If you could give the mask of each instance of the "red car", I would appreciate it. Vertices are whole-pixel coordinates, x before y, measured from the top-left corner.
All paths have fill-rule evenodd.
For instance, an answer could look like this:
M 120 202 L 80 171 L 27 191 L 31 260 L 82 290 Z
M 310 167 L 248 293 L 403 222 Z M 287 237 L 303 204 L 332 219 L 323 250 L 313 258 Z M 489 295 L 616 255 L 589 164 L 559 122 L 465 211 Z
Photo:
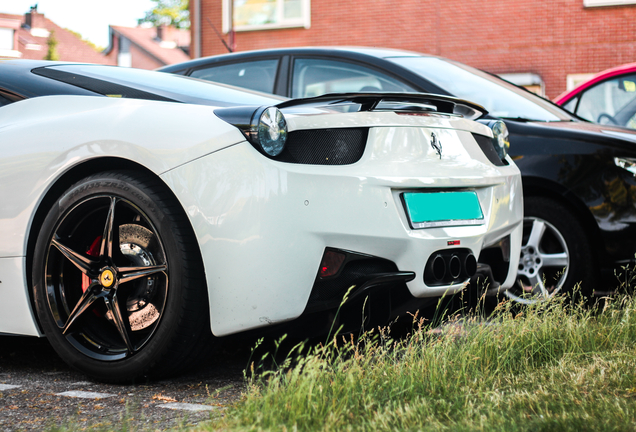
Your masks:
M 583 118 L 595 123 L 615 125 L 636 130 L 636 63 L 630 63 L 620 66 L 605 70 L 572 90 L 564 93 L 555 99 L 555 103 Z

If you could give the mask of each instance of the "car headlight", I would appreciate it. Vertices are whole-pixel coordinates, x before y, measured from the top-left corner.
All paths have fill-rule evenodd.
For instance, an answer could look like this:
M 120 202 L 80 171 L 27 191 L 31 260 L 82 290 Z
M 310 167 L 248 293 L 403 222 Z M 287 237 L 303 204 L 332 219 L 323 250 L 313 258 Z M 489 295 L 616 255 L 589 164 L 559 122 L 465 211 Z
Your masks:
M 479 122 L 488 126 L 492 130 L 493 136 L 493 144 L 496 150 L 499 157 L 503 160 L 508 153 L 510 146 L 509 137 L 509 133 L 506 124 L 502 120 L 486 119 L 480 119 Z
M 266 154 L 273 157 L 277 156 L 283 151 L 287 137 L 287 127 L 285 119 L 281 111 L 275 107 L 268 107 L 260 113 L 260 117 L 258 123 L 256 137 L 259 146 Z M 256 113 L 260 111 L 259 109 Z

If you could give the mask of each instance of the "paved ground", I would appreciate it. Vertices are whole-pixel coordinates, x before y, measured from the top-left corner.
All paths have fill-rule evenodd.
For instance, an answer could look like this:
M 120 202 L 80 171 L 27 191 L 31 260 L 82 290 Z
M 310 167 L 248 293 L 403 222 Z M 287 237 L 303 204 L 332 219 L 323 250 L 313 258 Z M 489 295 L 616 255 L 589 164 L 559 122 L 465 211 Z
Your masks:
M 245 388 L 243 370 L 250 360 L 251 349 L 256 345 L 256 335 L 219 339 L 211 357 L 202 361 L 203 365 L 194 371 L 168 380 L 131 385 L 114 385 L 98 383 L 71 369 L 57 356 L 46 339 L 5 336 L 0 336 L 0 432 L 24 430 L 40 430 L 57 426 L 66 426 L 76 430 L 95 428 L 105 430 L 165 430 L 181 425 L 192 425 L 223 415 L 226 407 L 239 400 Z M 266 352 L 275 353 L 273 339 L 270 334 L 268 343 L 260 346 L 253 359 L 258 359 Z M 278 353 L 282 355 L 298 341 L 288 337 Z M 458 331 L 454 325 L 451 330 Z
M 121 430 L 122 422 L 128 422 L 131 430 L 163 430 L 183 424 L 194 424 L 223 414 L 224 408 L 239 399 L 244 388 L 243 370 L 249 359 L 250 343 L 245 341 L 220 347 L 216 357 L 208 360 L 196 371 L 170 380 L 133 385 L 110 385 L 98 383 L 71 369 L 62 362 L 45 339 L 4 336 L 0 336 L 0 431 L 41 430 L 54 426 L 75 426 L 76 430 L 91 427 Z

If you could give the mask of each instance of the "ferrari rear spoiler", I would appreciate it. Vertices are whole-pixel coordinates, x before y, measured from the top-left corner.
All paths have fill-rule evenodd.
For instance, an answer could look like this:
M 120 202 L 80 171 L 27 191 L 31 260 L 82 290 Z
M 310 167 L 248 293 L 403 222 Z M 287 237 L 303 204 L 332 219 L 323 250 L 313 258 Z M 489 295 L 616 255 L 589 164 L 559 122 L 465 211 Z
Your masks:
M 386 111 L 419 113 L 434 112 L 443 114 L 460 116 L 472 120 L 485 116 L 489 112 L 483 107 L 475 103 L 453 97 L 422 93 L 331 93 L 315 97 L 292 99 L 276 105 L 279 109 L 295 107 L 308 106 L 336 107 L 345 104 L 357 104 L 361 107 L 357 111 Z

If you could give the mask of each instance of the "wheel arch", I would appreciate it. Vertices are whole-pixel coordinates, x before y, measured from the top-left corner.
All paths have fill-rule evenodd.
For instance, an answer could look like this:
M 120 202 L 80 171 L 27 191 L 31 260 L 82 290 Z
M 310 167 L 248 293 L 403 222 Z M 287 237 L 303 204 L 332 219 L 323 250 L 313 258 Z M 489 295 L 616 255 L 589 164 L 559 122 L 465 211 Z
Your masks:
M 77 182 L 84 178 L 101 172 L 126 170 L 144 174 L 160 182 L 163 188 L 175 197 L 175 201 L 179 202 L 171 188 L 155 173 L 146 167 L 136 162 L 127 159 L 115 157 L 104 157 L 89 160 L 75 166 L 67 171 L 52 183 L 42 198 L 35 212 L 28 231 L 25 266 L 29 300 L 39 331 L 43 332 L 36 313 L 32 287 L 33 283 L 32 277 L 34 252 L 39 230 L 49 211 L 64 192 Z M 188 217 L 185 217 L 188 221 L 188 228 L 194 237 L 194 230 Z M 203 262 L 200 250 L 198 247 L 197 253 L 203 267 Z M 180 210 L 187 214 L 180 203 Z
M 569 209 L 572 213 L 583 226 L 586 232 L 591 233 L 590 237 L 592 250 L 597 261 L 603 259 L 600 252 L 605 250 L 602 238 L 597 222 L 589 209 L 581 199 L 562 185 L 542 178 L 532 177 L 522 177 L 524 196 L 532 196 L 549 198 L 559 202 Z

